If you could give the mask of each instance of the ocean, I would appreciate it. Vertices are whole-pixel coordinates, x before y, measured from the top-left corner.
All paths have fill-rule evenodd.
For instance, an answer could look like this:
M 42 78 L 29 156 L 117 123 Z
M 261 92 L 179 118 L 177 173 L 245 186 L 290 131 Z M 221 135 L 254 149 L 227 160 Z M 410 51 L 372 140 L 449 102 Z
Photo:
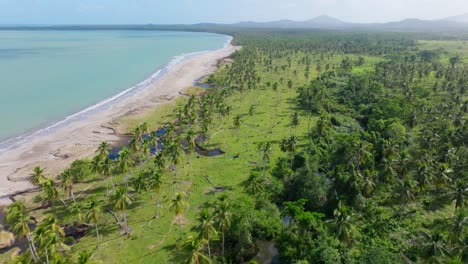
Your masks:
M 228 38 L 222 34 L 155 31 L 80 31 L 76 30 L 64 31 L 44 31 L 0 31 L 0 152 L 33 136 L 44 133 L 81 118 L 95 111 L 99 111 L 119 99 L 133 93 L 159 78 L 173 66 L 179 62 L 197 53 L 219 49 L 226 45 Z

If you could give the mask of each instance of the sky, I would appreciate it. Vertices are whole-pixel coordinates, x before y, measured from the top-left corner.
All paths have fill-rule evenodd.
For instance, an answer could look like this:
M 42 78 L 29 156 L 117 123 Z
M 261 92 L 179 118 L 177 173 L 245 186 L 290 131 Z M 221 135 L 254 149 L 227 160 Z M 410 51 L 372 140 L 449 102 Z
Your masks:
M 183 23 L 187 24 L 204 22 L 229 23 L 244 21 L 268 21 L 282 19 L 305 20 L 321 15 L 326 14 L 348 22 L 384 22 L 401 20 L 407 18 L 434 19 L 468 13 L 468 0 L 0 0 L 0 24 L 149 24 L 176 24 Z

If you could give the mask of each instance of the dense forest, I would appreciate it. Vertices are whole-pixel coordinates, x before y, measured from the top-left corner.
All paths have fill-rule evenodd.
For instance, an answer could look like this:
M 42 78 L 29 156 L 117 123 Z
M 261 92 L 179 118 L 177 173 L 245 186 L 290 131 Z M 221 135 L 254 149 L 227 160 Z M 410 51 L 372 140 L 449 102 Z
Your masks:
M 56 178 L 47 177 L 43 168 L 36 168 L 30 180 L 40 188 L 34 198 L 15 202 L 6 209 L 7 228 L 24 241 L 21 255 L 13 258 L 13 263 L 168 263 L 255 263 L 259 262 L 306 263 L 468 263 L 468 207 L 468 128 L 465 120 L 468 114 L 468 49 L 463 36 L 443 36 L 400 33 L 271 31 L 236 32 L 233 44 L 244 47 L 222 62 L 218 71 L 204 80 L 210 86 L 180 100 L 170 110 L 169 118 L 146 118 L 135 128 L 129 145 L 120 149 L 116 159 L 112 159 L 110 143 L 103 142 L 91 160 L 76 160 L 70 168 Z M 264 243 L 274 248 L 273 258 L 263 259 L 258 255 L 265 255 Z M 222 155 L 204 156 L 202 150 L 208 151 L 214 148 Z M 452 42 L 461 48 L 454 50 L 443 46 Z

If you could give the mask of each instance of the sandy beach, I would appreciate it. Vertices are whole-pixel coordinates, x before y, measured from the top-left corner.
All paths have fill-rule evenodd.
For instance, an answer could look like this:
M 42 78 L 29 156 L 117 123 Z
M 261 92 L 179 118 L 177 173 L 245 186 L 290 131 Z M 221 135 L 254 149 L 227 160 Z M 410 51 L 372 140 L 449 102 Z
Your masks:
M 13 194 L 23 192 L 32 188 L 27 179 L 34 167 L 39 166 L 46 168 L 47 175 L 54 176 L 59 174 L 70 165 L 73 161 L 91 156 L 102 141 L 116 141 L 120 139 L 113 129 L 117 126 L 116 120 L 125 116 L 142 114 L 176 98 L 181 90 L 193 85 L 194 81 L 203 76 L 214 72 L 217 68 L 217 62 L 233 53 L 238 48 L 228 44 L 226 48 L 197 55 L 178 64 L 157 81 L 146 88 L 112 105 L 106 109 L 81 120 L 69 124 L 45 135 L 36 137 L 17 148 L 0 153 L 0 204 L 10 203 L 9 197 Z M 117 131 L 123 133 L 129 131 Z

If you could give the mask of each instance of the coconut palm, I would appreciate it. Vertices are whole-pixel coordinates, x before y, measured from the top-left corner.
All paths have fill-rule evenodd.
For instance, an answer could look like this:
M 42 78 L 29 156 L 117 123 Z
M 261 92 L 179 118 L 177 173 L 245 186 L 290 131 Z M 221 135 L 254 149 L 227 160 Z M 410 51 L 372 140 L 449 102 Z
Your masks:
M 6 209 L 6 216 L 5 220 L 9 225 L 9 229 L 16 237 L 21 238 L 27 238 L 29 248 L 31 252 L 31 255 L 36 262 L 39 262 L 39 257 L 32 238 L 31 231 L 29 226 L 34 223 L 34 222 L 28 213 L 26 207 L 22 201 L 16 201 L 8 206 Z
M 59 198 L 59 193 L 57 189 L 56 185 L 54 181 L 50 179 L 45 179 L 41 184 L 41 191 L 43 195 L 43 200 L 47 202 L 49 204 L 51 204 Z
M 139 172 L 141 173 L 137 173 L 136 176 L 132 177 L 130 180 L 130 182 L 135 192 L 140 193 L 145 192 L 147 189 L 147 178 L 146 180 L 147 174 L 144 172 Z
M 96 248 L 100 247 L 99 246 L 99 231 L 98 224 L 102 214 L 101 204 L 94 198 L 92 197 L 86 202 L 85 209 L 85 216 L 84 218 L 87 223 L 91 223 L 95 226 L 97 242 Z
M 34 185 L 38 186 L 46 179 L 44 173 L 44 169 L 38 166 L 34 168 L 30 178 L 30 183 Z
M 466 205 L 466 200 L 468 196 L 468 187 L 463 180 L 464 179 L 457 179 L 454 184 L 448 186 L 449 190 L 450 191 L 446 194 L 450 200 L 451 201 L 455 201 L 455 210 L 462 208 Z
M 243 183 L 245 191 L 249 194 L 256 198 L 264 193 L 265 189 L 264 188 L 265 178 L 259 174 L 260 173 L 253 171 L 255 172 L 251 172 L 247 180 Z
M 210 242 L 212 234 L 216 234 L 216 227 L 215 229 L 213 217 L 208 210 L 206 208 L 202 210 L 197 218 L 198 222 L 198 225 L 194 228 L 200 232 L 200 238 L 206 240 L 206 242 L 208 250 L 208 254 L 211 259 L 211 253 Z
M 195 238 L 192 236 L 190 236 L 185 239 L 181 245 L 181 248 L 186 250 L 190 252 L 190 254 L 186 257 L 188 257 L 185 262 L 187 264 L 192 264 L 211 263 L 210 257 L 209 257 L 202 253 L 204 249 L 206 244 L 208 243 L 206 239 L 200 238 Z
M 339 240 L 347 245 L 350 245 L 352 241 L 352 237 L 353 229 L 354 229 L 351 222 L 352 221 L 352 217 L 350 213 L 349 214 L 349 210 L 346 206 L 342 205 L 341 200 L 340 202 L 339 200 L 337 209 L 334 210 L 335 222 L 334 220 L 335 231 L 337 236 Z
M 60 186 L 63 190 L 64 189 L 68 196 L 68 198 L 71 198 L 75 203 L 75 198 L 73 192 L 74 178 L 72 174 L 69 170 L 65 170 L 59 177 L 60 181 Z
M 130 167 L 133 163 L 130 156 L 130 151 L 127 149 L 129 148 L 123 147 L 119 152 L 118 161 L 118 165 L 121 172 L 125 174 L 127 173 Z M 125 182 L 127 186 L 127 180 L 128 178 L 126 174 L 125 177 Z
M 263 173 L 265 173 L 266 167 L 270 160 L 270 154 L 272 150 L 270 142 L 263 142 L 258 145 L 258 149 L 260 153 L 260 160 L 262 165 L 262 169 Z
M 132 199 L 129 195 L 128 192 L 128 188 L 124 186 L 119 186 L 111 195 L 109 199 L 109 201 L 112 205 L 113 209 L 121 212 L 122 219 L 124 225 L 122 229 L 123 233 L 128 234 L 128 229 L 126 211 L 128 206 L 132 204 Z
M 97 150 L 98 154 L 99 153 L 98 155 L 102 158 L 109 155 L 110 145 L 108 142 L 102 142 L 99 146 Z
M 183 192 L 177 192 L 172 199 L 169 208 L 172 212 L 173 211 L 178 219 L 179 230 L 180 234 L 180 238 L 182 238 L 181 221 L 182 214 L 183 214 L 185 210 L 188 206 L 188 204 L 186 200 L 186 194 Z
M 84 219 L 83 209 L 81 205 L 79 203 L 75 202 L 73 202 L 73 203 L 69 205 L 67 213 L 68 217 L 69 217 L 75 221 L 76 221 L 77 224 L 82 224 L 85 222 Z
M 96 264 L 103 263 L 100 261 L 92 260 L 92 257 L 93 255 L 91 251 L 83 251 L 79 253 L 77 259 L 76 264 Z
M 112 163 L 108 155 L 102 158 L 101 159 L 99 163 L 99 169 L 100 173 L 104 176 L 106 176 L 110 179 L 113 190 L 115 187 L 115 185 L 113 181 L 112 174 Z
M 230 205 L 226 197 L 227 196 L 221 196 L 218 200 L 217 204 L 216 204 L 213 218 L 216 226 L 221 232 L 222 240 L 222 257 L 224 257 L 225 247 L 225 234 L 231 223 L 231 218 Z
M 151 171 L 149 176 L 148 181 L 149 188 L 153 190 L 156 196 L 155 205 L 155 214 L 154 218 L 158 218 L 159 216 L 159 210 L 162 206 L 161 200 L 160 197 L 161 189 L 163 185 L 162 174 L 159 172 L 155 170 Z
M 142 152 L 143 155 L 147 157 L 150 155 L 151 147 L 151 143 L 150 138 L 147 138 L 143 140 L 141 148 Z
M 38 247 L 38 251 L 40 255 L 45 256 L 46 263 L 59 263 L 62 261 L 63 257 L 61 253 L 62 252 L 70 249 L 63 241 L 65 237 L 65 233 L 58 220 L 55 215 L 49 215 L 37 226 L 33 233 L 33 237 L 34 241 L 37 241 Z
M 166 153 L 162 151 L 158 151 L 155 155 L 154 159 L 154 163 L 157 168 L 161 170 L 162 169 L 165 167 L 165 160 L 164 153 Z
M 189 151 L 193 151 L 194 150 L 196 145 L 195 140 L 195 134 L 193 130 L 191 129 L 189 129 L 186 134 L 185 137 L 186 145 L 187 143 L 187 148 Z

